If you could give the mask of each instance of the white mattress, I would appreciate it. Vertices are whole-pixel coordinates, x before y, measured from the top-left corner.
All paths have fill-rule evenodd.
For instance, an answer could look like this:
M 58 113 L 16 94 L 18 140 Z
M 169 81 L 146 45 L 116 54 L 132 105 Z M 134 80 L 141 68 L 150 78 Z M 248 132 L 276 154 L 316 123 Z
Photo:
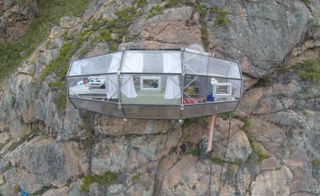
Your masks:
M 106 94 L 106 89 L 90 89 L 88 85 L 78 85 L 76 86 L 70 87 L 69 90 L 69 94 L 72 95 L 82 95 L 99 94 Z

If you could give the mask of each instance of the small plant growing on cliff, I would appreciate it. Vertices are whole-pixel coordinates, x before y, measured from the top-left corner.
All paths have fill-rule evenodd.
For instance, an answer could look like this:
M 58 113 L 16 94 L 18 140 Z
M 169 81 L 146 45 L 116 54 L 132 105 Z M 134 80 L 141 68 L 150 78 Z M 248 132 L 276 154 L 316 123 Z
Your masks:
M 119 23 L 120 21 L 125 23 L 129 21 L 131 21 L 132 18 L 136 16 L 137 16 L 137 12 L 133 6 L 130 6 L 123 9 L 119 10 L 118 9 L 115 13 L 115 15 L 118 17 Z
M 250 121 L 248 117 L 243 117 L 240 119 L 244 124 L 243 129 L 245 133 L 248 133 L 249 129 L 251 125 Z
M 61 47 L 59 56 L 55 59 L 50 62 L 43 71 L 40 76 L 40 80 L 45 80 L 47 76 L 53 73 L 55 73 L 57 77 L 57 80 L 53 82 L 49 83 L 49 87 L 53 88 L 57 90 L 58 90 L 57 95 L 54 99 L 54 101 L 56 105 L 59 112 L 63 112 L 65 110 L 67 102 L 67 95 L 66 90 L 64 87 L 65 85 L 64 78 L 68 70 L 68 62 L 69 60 L 82 44 L 84 40 L 78 39 L 77 40 L 69 41 L 65 41 L 65 42 L 62 47 Z
M 18 0 L 16 1 L 19 6 L 23 7 L 27 5 L 27 0 Z
M 185 2 L 182 0 L 167 0 L 167 1 L 165 5 L 166 8 L 170 8 L 175 7 L 181 3 Z
M 200 149 L 198 148 L 193 148 L 189 150 L 188 149 L 187 154 L 189 154 L 193 156 L 198 156 L 196 157 L 200 156 Z
M 221 8 L 217 6 L 216 6 L 212 8 L 213 13 L 217 14 L 216 15 L 215 22 L 216 24 L 221 26 L 226 25 L 230 23 L 230 21 L 227 17 L 228 13 L 229 15 L 228 11 L 223 8 Z
M 153 6 L 149 13 L 148 18 L 150 18 L 160 14 L 162 14 L 164 9 L 176 7 L 180 4 L 187 3 L 189 3 L 189 1 L 185 2 L 185 0 L 167 0 L 165 4 L 163 5 L 157 5 Z
M 141 176 L 140 172 L 139 174 L 136 175 L 132 177 L 132 181 L 136 182 L 140 180 Z
M 235 177 L 237 173 L 239 166 L 231 164 L 228 164 L 226 172 L 224 174 L 224 180 L 225 182 L 229 182 L 232 183 L 235 179 Z
M 230 112 L 226 112 L 224 113 L 219 113 L 218 116 L 219 117 L 223 119 L 224 120 L 228 120 L 230 116 Z M 233 114 L 231 111 L 231 116 L 232 118 Z
M 98 186 L 108 185 L 116 181 L 117 179 L 117 174 L 113 172 L 107 171 L 102 175 L 86 176 L 84 177 L 80 188 L 81 192 L 88 192 L 91 184 L 96 183 L 98 184 Z
M 316 159 L 318 160 L 314 160 L 311 162 L 313 167 L 316 168 L 320 169 L 320 159 Z
M 303 69 L 303 70 L 300 74 L 300 76 L 302 79 L 311 81 L 315 82 L 319 82 L 320 80 L 320 58 L 318 59 L 312 59 L 304 61 L 300 65 Z
M 40 76 L 40 80 L 45 80 L 45 78 L 49 75 L 53 73 L 55 73 L 61 78 L 65 77 L 68 68 L 67 64 L 69 60 L 74 53 L 77 49 L 79 45 L 77 43 L 76 45 L 70 41 L 69 42 L 65 42 L 61 48 L 60 51 L 59 57 L 54 60 L 50 62 L 50 64 L 46 66 L 46 67 L 43 71 Z
M 267 156 L 265 153 L 263 148 L 261 144 L 257 143 L 253 143 L 251 146 L 254 154 L 257 155 L 259 163 L 260 162 L 261 162 L 268 157 Z
M 12 162 L 8 162 L 4 167 L 2 170 L 4 170 L 2 172 L 4 173 L 5 172 L 12 168 L 14 166 L 10 163 Z
M 55 99 L 54 101 L 57 107 L 58 111 L 62 113 L 66 108 L 67 102 L 67 93 L 65 89 L 64 89 L 60 91 L 58 95 Z
M 252 149 L 253 147 L 254 137 L 251 132 L 249 132 L 251 125 L 250 119 L 247 117 L 243 117 L 239 119 L 241 120 L 240 121 L 244 123 L 242 124 L 244 124 L 242 128 L 246 135 L 247 135 L 249 142 L 251 146 Z
M 134 0 L 133 4 L 137 6 L 137 7 L 141 7 L 140 8 L 145 6 L 147 2 L 145 1 L 147 0 Z
M 111 34 L 109 30 L 104 28 L 98 30 L 98 34 L 92 39 L 90 40 L 90 44 L 92 45 L 97 42 L 106 42 L 111 41 Z
M 225 163 L 229 163 L 228 162 L 222 159 L 217 156 L 213 155 L 210 155 L 209 158 L 209 160 L 216 164 L 217 164 L 221 165 Z
M 48 84 L 50 88 L 54 88 L 59 89 L 66 87 L 64 86 L 66 85 L 64 81 L 53 81 L 55 82 L 51 82 Z
M 196 3 L 196 6 L 195 7 L 197 11 L 200 15 L 200 17 L 204 17 L 206 14 L 206 8 L 202 5 L 200 3 Z
M 155 5 L 157 6 L 153 6 L 149 13 L 148 18 L 151 18 L 155 16 L 163 13 L 163 7 L 159 6 L 161 5 Z
M 5 143 L 0 144 L 0 152 L 2 149 L 3 148 L 11 141 L 9 139 L 4 142 Z

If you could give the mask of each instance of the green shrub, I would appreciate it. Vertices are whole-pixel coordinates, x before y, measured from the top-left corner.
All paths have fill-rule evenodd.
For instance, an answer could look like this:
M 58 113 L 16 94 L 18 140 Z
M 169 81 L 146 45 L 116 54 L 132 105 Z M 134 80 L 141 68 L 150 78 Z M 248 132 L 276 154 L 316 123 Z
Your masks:
M 193 156 L 199 156 L 200 154 L 200 149 L 198 148 L 191 148 L 193 149 L 189 149 L 187 152 L 187 154 L 189 154 Z
M 118 22 L 125 23 L 130 22 L 132 18 L 136 16 L 137 12 L 133 6 L 129 6 L 129 7 L 124 8 L 120 10 L 117 10 L 115 13 L 115 14 L 118 18 Z
M 51 82 L 48 84 L 50 88 L 62 88 L 66 86 L 64 85 L 66 85 L 64 81 L 54 81 L 56 82 Z
M 162 6 L 158 5 L 154 6 L 153 6 L 149 13 L 148 18 L 150 18 L 163 13 L 163 9 L 164 9 Z
M 81 58 L 85 56 L 89 51 L 89 48 L 87 47 L 83 47 L 85 48 L 81 48 L 78 53 L 79 57 Z
M 209 160 L 213 162 L 214 163 L 221 165 L 225 163 L 227 163 L 227 162 L 215 156 L 211 155 L 210 157 L 209 155 Z
M 206 8 L 199 3 L 198 4 L 197 2 L 195 7 L 197 11 L 200 15 L 201 17 L 205 17 L 206 13 Z
M 228 120 L 230 116 L 230 112 L 226 112 L 222 113 L 218 113 L 220 114 L 216 115 L 224 120 Z M 231 111 L 231 116 L 232 118 L 233 114 Z
M 221 8 L 217 6 L 216 6 L 212 8 L 212 11 L 216 14 L 215 23 L 218 25 L 226 25 L 230 23 L 230 21 L 227 17 L 228 13 L 229 15 L 228 11 L 223 8 Z
M 316 168 L 320 169 L 320 159 L 316 159 L 318 160 L 314 160 L 311 162 L 313 167 Z
M 111 29 L 115 28 L 117 24 L 117 20 L 116 19 L 112 19 L 107 21 L 106 20 L 105 26 L 107 29 Z
M 22 7 L 26 6 L 27 4 L 27 0 L 16 0 L 17 4 Z
M 176 7 L 180 4 L 183 4 L 184 2 L 184 0 L 167 0 L 165 4 L 163 6 L 159 5 L 157 5 L 153 6 L 149 13 L 148 18 L 150 18 L 160 14 L 162 14 L 164 9 Z
M 263 148 L 261 144 L 254 142 L 256 143 L 252 143 L 251 148 L 252 146 L 252 150 L 255 155 L 257 155 L 258 159 L 259 163 L 260 162 L 267 158 L 267 155 L 265 153 Z
M 185 2 L 183 1 L 185 0 L 167 0 L 165 6 L 165 8 L 170 8 L 175 7 L 180 4 Z
M 205 19 L 206 14 L 207 12 L 206 7 L 202 6 L 200 0 L 195 0 L 193 4 L 195 10 L 193 10 L 198 12 L 200 16 L 201 32 L 201 36 L 203 45 L 205 49 L 208 49 L 209 45 L 209 39 L 207 23 Z M 187 3 L 186 1 L 185 3 Z
M 230 183 L 234 181 L 235 179 L 235 177 L 237 173 L 239 166 L 235 165 L 229 164 L 228 165 L 226 169 L 226 172 L 224 174 L 224 182 L 230 182 Z
M 138 7 L 142 6 L 147 1 L 143 0 L 134 0 L 133 5 L 125 8 L 116 10 L 115 15 L 118 17 L 115 19 L 105 20 L 101 19 L 97 19 L 93 21 L 91 27 L 87 29 L 79 35 L 80 39 L 82 43 L 87 40 L 90 40 L 89 45 L 80 49 L 78 53 L 80 57 L 84 56 L 89 50 L 91 48 L 95 45 L 100 42 L 108 42 L 110 52 L 114 52 L 118 50 L 118 45 L 127 39 L 130 40 L 135 39 L 129 35 L 128 27 L 137 16 L 142 15 L 142 11 L 137 11 L 135 8 L 136 4 Z M 94 36 L 92 36 L 94 32 L 96 32 Z
M 2 148 L 6 146 L 10 141 L 9 139 L 4 142 L 5 143 L 0 144 L 0 150 L 1 152 Z
M 7 171 L 13 167 L 14 166 L 10 163 L 12 162 L 8 162 L 4 167 L 3 169 L 3 173 Z
M 319 82 L 320 80 L 320 58 L 318 59 L 314 59 L 306 60 L 302 63 L 300 65 L 303 69 L 303 70 L 300 74 L 300 76 L 303 80 L 307 80 L 315 82 Z
M 92 31 L 96 31 L 103 26 L 104 23 L 103 23 L 101 19 L 96 19 L 92 21 L 91 24 L 91 29 Z
M 201 34 L 202 32 L 201 36 L 203 44 L 206 49 L 208 49 L 209 43 L 209 41 L 208 28 L 206 24 L 202 24 L 201 27 Z
M 141 8 L 145 6 L 147 2 L 145 1 L 147 0 L 134 0 L 133 4 L 136 5 L 136 6 Z
M 117 44 L 113 42 L 112 41 L 109 45 L 109 48 L 110 52 L 116 52 L 118 49 L 118 44 Z
M 64 78 L 67 72 L 68 68 L 68 63 L 71 57 L 77 49 L 73 42 L 71 41 L 64 43 L 60 50 L 59 56 L 55 59 L 50 62 L 45 68 L 42 72 L 40 76 L 40 80 L 45 80 L 45 78 L 49 75 L 53 73 L 56 73 L 60 78 Z
M 83 31 L 79 34 L 79 39 L 83 42 L 88 40 L 93 33 L 94 32 L 90 29 L 87 29 Z M 66 38 L 65 40 L 67 40 Z
M 312 1 L 313 0 L 304 0 L 305 3 L 310 4 Z
M 136 183 L 140 181 L 141 179 L 141 175 L 143 174 L 140 173 L 132 177 L 132 181 Z
M 109 29 L 111 25 L 112 26 L 113 26 L 111 33 L 113 33 L 117 35 L 117 37 L 111 41 L 119 45 L 125 38 L 129 38 L 130 35 L 129 34 L 128 28 L 134 19 L 135 18 L 142 15 L 142 11 L 140 11 L 138 12 L 133 6 L 129 6 L 129 7 L 116 11 L 115 15 L 119 18 L 116 19 L 116 21 L 111 21 L 113 20 L 107 22 L 106 25 Z
M 58 96 L 54 99 L 55 105 L 56 103 L 57 108 L 60 113 L 64 112 L 67 104 L 67 94 L 66 89 L 61 89 L 63 90 L 58 91 Z
M 251 132 L 249 131 L 251 126 L 251 123 L 249 118 L 247 117 L 242 117 L 241 119 L 240 117 L 240 121 L 242 121 L 244 123 L 243 130 L 245 133 L 249 141 L 250 145 L 252 149 L 254 148 L 253 145 L 255 139 Z
M 100 36 L 100 40 L 102 41 L 106 41 L 104 42 L 109 41 L 111 40 L 111 34 L 109 30 L 107 29 L 102 28 L 104 29 L 99 29 L 98 31 Z
M 244 124 L 243 128 L 244 132 L 248 133 L 251 125 L 250 121 L 248 117 L 244 117 L 240 118 L 240 119 Z
M 81 192 L 88 192 L 89 188 L 91 184 L 96 183 L 98 184 L 98 186 L 108 185 L 112 183 L 117 180 L 117 173 L 112 172 L 108 171 L 102 175 L 86 176 L 84 177 L 80 188 Z
M 92 39 L 90 40 L 90 44 L 93 45 L 96 43 L 101 42 L 106 42 L 111 41 L 111 34 L 109 30 L 104 28 L 102 28 L 98 30 L 98 34 Z

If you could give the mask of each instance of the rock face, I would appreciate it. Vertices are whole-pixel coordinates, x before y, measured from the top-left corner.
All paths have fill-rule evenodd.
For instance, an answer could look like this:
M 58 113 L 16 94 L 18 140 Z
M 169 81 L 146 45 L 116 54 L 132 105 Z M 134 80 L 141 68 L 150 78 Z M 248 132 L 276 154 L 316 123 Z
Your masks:
M 143 41 L 138 44 L 142 47 L 151 49 L 154 48 L 164 47 L 168 46 L 168 48 L 175 47 L 179 47 L 180 45 L 195 44 L 193 43 L 202 45 L 201 30 L 201 26 L 199 21 L 192 21 L 192 24 L 188 24 L 187 21 L 193 17 L 193 7 L 183 7 L 181 8 L 173 8 L 164 10 L 162 14 L 158 15 L 146 20 L 139 20 L 135 23 L 130 26 L 130 32 L 134 35 L 138 35 Z
M 20 185 L 22 187 L 32 193 L 36 192 L 45 186 L 63 187 L 69 178 L 81 176 L 86 169 L 85 167 L 86 163 L 84 159 L 82 161 L 84 155 L 79 150 L 79 144 L 72 142 L 65 143 L 60 145 L 51 140 L 43 139 L 38 137 L 31 140 L 18 147 L 13 151 L 3 156 L 2 163 L 9 165 L 4 172 L 4 177 L 6 182 L 17 181 Z M 6 183 L 4 186 L 5 191 L 1 193 L 5 195 L 10 195 L 14 194 L 14 184 Z
M 282 64 L 285 58 L 307 32 L 310 28 L 314 19 L 310 11 L 303 1 L 294 1 L 286 0 L 281 2 L 273 1 L 244 1 L 243 3 L 239 1 L 211 1 L 208 6 L 212 7 L 217 6 L 227 11 L 228 15 L 226 16 L 229 20 L 230 24 L 221 26 L 216 24 L 216 19 L 212 15 L 208 15 L 208 20 L 209 39 L 214 49 L 234 58 L 240 58 L 245 56 L 250 59 L 250 64 L 242 71 L 254 77 L 263 77 L 269 74 Z M 313 3 L 318 4 L 318 2 Z
M 302 80 L 299 75 L 299 68 L 292 66 L 308 58 L 319 58 L 320 34 L 319 28 L 316 24 L 320 16 L 320 1 L 310 2 L 297 0 L 243 1 L 191 1 L 175 4 L 151 0 L 145 1 L 119 1 L 93 0 L 81 18 L 63 16 L 59 25 L 52 28 L 49 36 L 4 84 L 0 88 L 0 195 L 17 195 L 20 187 L 30 194 L 47 196 L 54 195 L 205 195 L 211 194 L 232 195 L 320 195 L 320 89 L 318 83 Z M 63 82 L 57 73 L 50 73 L 42 81 L 41 76 L 51 62 L 61 56 L 70 42 L 79 43 L 69 60 L 83 56 L 102 54 L 118 47 L 174 48 L 196 43 L 201 45 L 217 55 L 240 61 L 245 81 L 245 91 L 240 104 L 233 115 L 229 134 L 229 123 L 224 115 L 218 116 L 214 136 L 213 151 L 209 153 L 207 160 L 199 160 L 199 146 L 207 135 L 208 118 L 188 119 L 182 125 L 175 121 L 163 120 L 130 120 L 126 122 L 118 118 L 89 113 L 75 109 L 66 99 L 65 89 L 53 84 Z M 12 33 L 16 27 L 3 22 L 3 13 L 18 13 L 11 11 L 23 9 L 14 1 L 5 0 L 0 3 L 0 39 L 15 40 L 14 36 L 1 37 L 1 25 L 5 24 L 11 26 L 4 28 Z M 118 28 L 112 30 L 109 39 L 99 36 L 105 24 L 112 25 L 112 21 L 119 24 Z M 114 182 L 106 183 L 112 176 L 109 172 L 116 175 Z M 88 175 L 95 175 L 94 180 L 88 182 Z M 33 5 L 34 1 L 25 1 L 27 7 Z M 28 12 L 27 16 L 31 19 L 33 15 Z
M 290 189 L 288 185 L 291 183 L 292 178 L 292 174 L 289 169 L 285 166 L 283 166 L 280 170 L 274 171 L 267 171 L 262 173 L 257 176 L 256 180 L 252 183 L 251 187 L 253 196 L 254 195 L 260 195 L 258 194 L 265 195 L 289 195 L 290 193 Z
M 4 0 L 0 2 L 0 43 L 3 42 L 9 42 L 17 40 L 19 38 L 24 35 L 24 34 L 28 28 L 32 20 L 35 16 L 37 11 L 37 1 L 35 0 L 26 0 L 22 1 L 18 0 Z

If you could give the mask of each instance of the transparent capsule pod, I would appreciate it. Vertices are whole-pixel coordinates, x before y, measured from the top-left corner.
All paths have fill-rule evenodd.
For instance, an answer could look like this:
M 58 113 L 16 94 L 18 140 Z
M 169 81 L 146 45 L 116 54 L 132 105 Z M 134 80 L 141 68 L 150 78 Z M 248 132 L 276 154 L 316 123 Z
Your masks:
M 234 62 L 218 59 L 213 57 L 207 53 L 189 49 L 173 49 L 169 50 L 127 50 L 109 54 L 76 60 L 71 62 L 67 77 L 68 98 L 77 109 L 90 111 L 125 118 L 162 119 L 183 119 L 209 115 L 225 112 L 234 111 L 239 103 L 242 93 L 242 77 L 239 64 Z

